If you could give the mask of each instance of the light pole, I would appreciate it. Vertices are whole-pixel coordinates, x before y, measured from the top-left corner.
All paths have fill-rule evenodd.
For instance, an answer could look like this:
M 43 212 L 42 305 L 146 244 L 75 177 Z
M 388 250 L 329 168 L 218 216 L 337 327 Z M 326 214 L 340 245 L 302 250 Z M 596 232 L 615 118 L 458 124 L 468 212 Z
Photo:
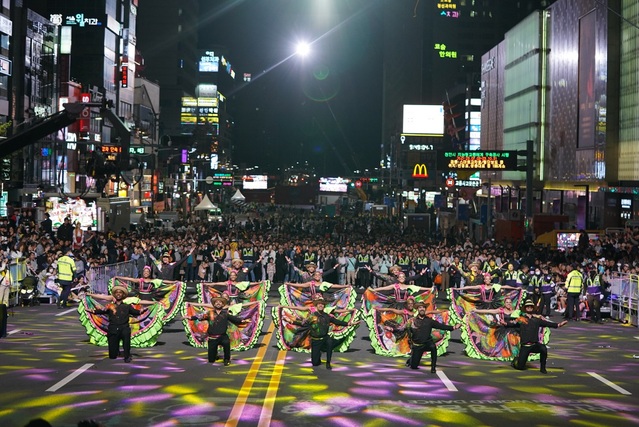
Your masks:
M 590 185 L 588 184 L 575 184 L 574 187 L 581 187 L 585 188 L 585 208 L 584 229 L 588 231 L 589 225 L 589 193 Z

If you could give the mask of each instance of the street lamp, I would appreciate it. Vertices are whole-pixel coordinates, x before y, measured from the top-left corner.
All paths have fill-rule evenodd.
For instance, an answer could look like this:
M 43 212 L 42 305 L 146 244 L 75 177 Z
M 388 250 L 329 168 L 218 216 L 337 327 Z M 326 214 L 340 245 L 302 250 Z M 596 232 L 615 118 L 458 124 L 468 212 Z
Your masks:
M 302 57 L 307 57 L 310 53 L 310 44 L 304 41 L 302 41 L 297 44 L 296 49 L 296 54 Z

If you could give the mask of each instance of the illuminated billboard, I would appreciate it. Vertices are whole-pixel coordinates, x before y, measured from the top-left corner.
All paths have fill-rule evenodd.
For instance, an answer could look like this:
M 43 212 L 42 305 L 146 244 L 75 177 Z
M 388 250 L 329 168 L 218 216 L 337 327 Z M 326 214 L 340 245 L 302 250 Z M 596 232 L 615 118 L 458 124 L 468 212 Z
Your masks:
M 219 57 L 217 57 L 213 51 L 206 51 L 200 58 L 198 65 L 198 72 L 219 72 Z
M 319 178 L 319 192 L 339 192 L 346 193 L 348 190 L 348 184 L 349 180 L 343 178 L 337 177 L 331 177 L 327 178 Z
M 458 170 L 462 169 L 475 170 L 490 170 L 513 171 L 517 170 L 517 151 L 500 151 L 496 150 L 484 151 L 444 151 L 442 150 L 438 152 L 438 157 L 437 161 L 439 170 Z
M 443 136 L 444 132 L 444 110 L 442 105 L 403 105 L 403 127 L 402 134 L 416 136 Z
M 243 189 L 249 190 L 256 189 L 268 189 L 268 175 L 245 175 L 242 177 L 243 185 Z
M 182 103 L 180 117 L 182 125 L 192 124 L 191 125 L 207 123 L 213 127 L 215 131 L 211 133 L 218 135 L 219 120 L 218 111 L 218 99 L 211 97 L 201 97 L 197 98 L 189 97 L 182 97 Z

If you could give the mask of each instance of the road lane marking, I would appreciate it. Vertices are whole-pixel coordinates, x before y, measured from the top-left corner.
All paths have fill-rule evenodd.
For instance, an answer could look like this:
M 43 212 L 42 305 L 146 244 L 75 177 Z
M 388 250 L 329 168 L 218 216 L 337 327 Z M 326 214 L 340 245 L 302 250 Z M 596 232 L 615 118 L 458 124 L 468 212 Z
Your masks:
M 61 312 L 57 314 L 56 313 L 56 317 L 62 316 L 77 310 L 76 308 L 69 308 L 71 309 L 67 310 Z
M 58 390 L 68 383 L 93 366 L 93 364 L 85 364 L 80 368 L 75 371 L 45 391 L 50 392 L 54 392 Z
M 11 335 L 21 331 L 21 329 L 16 329 L 14 330 L 13 330 L 7 333 L 7 335 Z
M 258 423 L 258 427 L 267 427 L 271 425 L 272 416 L 274 408 L 276 397 L 278 391 L 287 352 L 282 350 L 278 354 L 274 369 L 270 380 Z
M 594 372 L 586 372 L 590 375 L 601 382 L 617 391 L 622 394 L 627 395 L 631 395 L 632 393 L 606 379 Z
M 449 379 L 445 374 L 444 372 L 438 369 L 437 371 L 437 375 L 444 384 L 449 391 L 459 391 L 456 387 Z
M 241 416 L 249 396 L 265 354 L 269 347 L 270 342 L 274 334 L 275 325 L 272 321 L 267 331 L 267 337 L 265 337 L 262 347 L 258 350 L 255 361 L 252 364 L 248 374 L 240 390 L 237 398 L 226 423 L 224 427 L 236 427 L 240 421 Z

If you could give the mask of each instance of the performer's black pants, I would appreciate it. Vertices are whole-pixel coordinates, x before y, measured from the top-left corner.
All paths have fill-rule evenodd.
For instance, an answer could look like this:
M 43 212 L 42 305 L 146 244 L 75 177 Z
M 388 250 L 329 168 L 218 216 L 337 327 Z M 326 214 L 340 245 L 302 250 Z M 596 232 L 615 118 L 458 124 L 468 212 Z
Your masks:
M 423 344 L 413 344 L 411 348 L 410 365 L 411 369 L 417 369 L 420 363 L 422 357 L 425 351 L 430 351 L 431 355 L 431 368 L 435 368 L 437 360 L 437 349 L 435 343 L 431 340 L 430 340 Z
M 313 338 L 311 341 L 311 360 L 313 366 L 319 366 L 321 363 L 321 352 L 322 350 L 326 352 L 326 363 L 329 364 L 331 363 L 333 349 L 334 345 L 333 338 L 327 335 L 322 338 L 317 339 Z
M 130 357 L 131 339 L 131 331 L 130 326 L 126 325 L 124 326 L 109 326 L 107 335 L 108 343 L 108 350 L 110 359 L 116 359 L 118 355 L 119 349 L 119 344 L 121 340 L 122 342 L 124 358 Z
M 208 344 L 208 359 L 209 363 L 213 363 L 216 361 L 218 354 L 218 347 L 220 344 L 223 348 L 224 357 L 224 361 L 230 361 L 230 340 L 227 334 L 223 334 L 216 337 L 209 337 Z
M 547 348 L 545 344 L 539 343 L 535 343 L 533 344 L 525 344 L 521 345 L 519 354 L 516 360 L 517 361 L 513 361 L 513 366 L 515 369 L 522 370 L 526 369 L 526 364 L 528 357 L 531 353 L 536 353 L 540 354 L 540 369 L 544 370 L 546 366 L 547 356 Z

